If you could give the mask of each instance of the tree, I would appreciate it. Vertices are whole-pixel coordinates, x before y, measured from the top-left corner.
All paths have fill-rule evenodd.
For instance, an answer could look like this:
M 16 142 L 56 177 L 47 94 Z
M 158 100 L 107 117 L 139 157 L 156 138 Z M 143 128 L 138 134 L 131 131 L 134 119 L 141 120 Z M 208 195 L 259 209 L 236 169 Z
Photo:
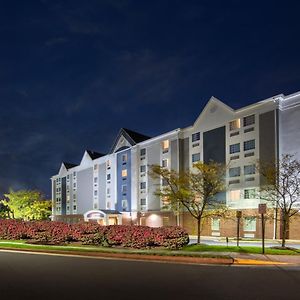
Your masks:
M 14 219 L 33 220 L 47 219 L 51 213 L 51 202 L 43 199 L 43 195 L 39 191 L 23 190 L 16 191 L 10 190 L 10 193 L 3 195 L 7 198 L 0 201 L 2 205 L 8 209 L 10 213 L 10 217 Z
M 169 170 L 157 165 L 152 166 L 150 174 L 153 178 L 161 178 L 163 183 L 157 190 L 156 194 L 162 198 L 163 202 L 173 210 L 177 214 L 184 208 L 192 217 L 196 219 L 197 223 L 197 243 L 200 243 L 201 227 L 201 222 L 203 218 L 222 215 L 226 210 L 224 205 L 218 201 L 216 196 L 225 189 L 224 181 L 225 169 L 223 165 L 213 162 L 206 164 L 202 162 L 194 163 L 194 171 L 190 172 L 177 172 L 173 170 Z
M 282 247 L 285 247 L 290 218 L 294 216 L 299 212 L 300 198 L 300 162 L 292 154 L 283 154 L 279 159 L 272 162 L 266 162 L 260 161 L 258 166 L 259 172 L 262 178 L 262 182 L 260 192 L 261 198 L 272 203 L 273 207 L 280 210 L 281 214 L 282 228 Z

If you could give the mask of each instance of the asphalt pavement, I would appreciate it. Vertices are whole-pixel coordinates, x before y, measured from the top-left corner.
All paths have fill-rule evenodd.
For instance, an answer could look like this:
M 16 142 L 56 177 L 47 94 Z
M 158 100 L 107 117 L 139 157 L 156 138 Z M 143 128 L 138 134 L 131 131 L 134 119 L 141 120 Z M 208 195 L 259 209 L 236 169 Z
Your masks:
M 5 252 L 0 252 L 0 299 L 37 299 L 41 300 L 54 299 L 150 299 L 239 299 L 247 300 L 262 299 L 299 299 L 300 267 L 274 266 L 253 267 L 245 266 L 209 266 L 120 260 L 57 256 L 41 254 L 29 254 Z

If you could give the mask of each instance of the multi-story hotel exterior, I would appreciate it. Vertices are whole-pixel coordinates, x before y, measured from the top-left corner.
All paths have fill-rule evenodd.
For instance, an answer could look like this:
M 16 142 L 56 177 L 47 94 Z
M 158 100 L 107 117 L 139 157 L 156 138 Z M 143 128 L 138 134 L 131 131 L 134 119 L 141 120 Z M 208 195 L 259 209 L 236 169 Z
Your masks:
M 285 153 L 295 154 L 300 160 L 300 92 L 286 96 L 281 94 L 239 109 L 235 110 L 213 97 L 208 102 L 191 127 L 177 129 L 152 138 L 127 129 L 121 129 L 108 155 L 86 150 L 79 165 L 63 163 L 57 175 L 52 177 L 52 219 L 70 222 L 85 221 L 96 221 L 102 224 L 137 224 L 153 226 L 172 225 L 181 225 L 191 233 L 195 232 L 195 223 L 187 212 L 175 217 L 172 212 L 162 209 L 162 200 L 154 193 L 162 182 L 149 176 L 149 166 L 156 164 L 178 171 L 191 169 L 194 163 L 200 160 L 206 162 L 212 160 L 229 165 L 226 180 L 227 189 L 222 198 L 231 210 L 243 210 L 242 236 L 247 237 L 259 237 L 261 232 L 257 209 L 261 200 L 256 197 L 260 186 L 260 176 L 256 172 L 255 164 L 258 159 L 265 160 L 276 158 Z M 218 236 L 235 236 L 235 220 L 213 218 L 205 222 L 202 234 Z M 280 226 L 271 218 L 267 222 L 266 234 L 270 239 L 280 232 Z M 290 225 L 290 238 L 300 238 L 300 223 L 296 217 Z M 270 207 L 271 215 L 274 210 Z

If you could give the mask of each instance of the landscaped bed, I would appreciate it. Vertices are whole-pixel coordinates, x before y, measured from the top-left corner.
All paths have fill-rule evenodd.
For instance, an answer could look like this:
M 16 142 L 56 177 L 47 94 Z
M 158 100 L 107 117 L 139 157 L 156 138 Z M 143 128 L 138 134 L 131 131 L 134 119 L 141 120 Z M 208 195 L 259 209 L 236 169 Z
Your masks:
M 71 243 L 76 243 L 84 245 L 91 245 L 109 247 L 119 247 L 140 249 L 147 248 L 156 248 L 179 249 L 189 243 L 189 237 L 187 232 L 181 228 L 173 226 L 167 227 L 153 228 L 145 226 L 134 226 L 118 225 L 104 226 L 94 223 L 90 223 L 68 224 L 60 222 L 48 222 L 44 221 L 34 222 L 28 222 L 13 220 L 0 220 L 0 239 L 9 240 L 26 240 L 29 244 L 52 245 L 67 245 Z

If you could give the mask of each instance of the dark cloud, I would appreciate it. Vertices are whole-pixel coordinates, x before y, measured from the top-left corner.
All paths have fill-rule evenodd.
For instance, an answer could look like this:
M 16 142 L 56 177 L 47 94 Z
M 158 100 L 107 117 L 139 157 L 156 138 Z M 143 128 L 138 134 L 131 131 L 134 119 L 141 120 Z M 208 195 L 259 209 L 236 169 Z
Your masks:
M 273 3 L 253 1 L 247 4 L 234 1 L 206 2 L 192 1 L 96 1 L 78 1 L 43 0 L 39 1 L 0 2 L 0 100 L 1 104 L 0 149 L 0 194 L 11 188 L 38 188 L 50 195 L 50 177 L 57 172 L 62 160 L 78 163 L 86 148 L 104 152 L 108 151 L 120 127 L 127 127 L 153 136 L 172 129 L 192 124 L 209 98 L 214 95 L 235 108 L 281 93 L 290 93 L 300 90 L 299 27 L 298 16 L 299 4 Z

